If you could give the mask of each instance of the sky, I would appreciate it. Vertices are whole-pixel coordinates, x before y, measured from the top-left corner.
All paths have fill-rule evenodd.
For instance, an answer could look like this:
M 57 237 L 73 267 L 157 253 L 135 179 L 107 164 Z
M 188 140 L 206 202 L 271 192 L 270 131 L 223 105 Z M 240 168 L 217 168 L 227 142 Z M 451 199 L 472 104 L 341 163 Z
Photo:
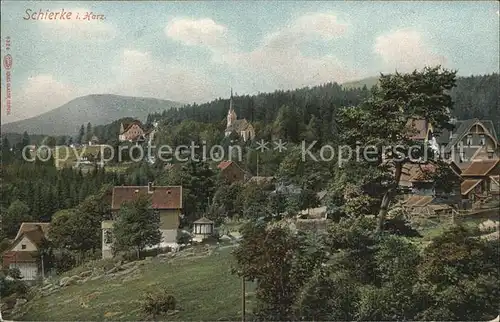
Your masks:
M 499 1 L 422 2 L 276 1 L 203 1 L 163 2 L 135 1 L 119 2 L 1 1 L 2 59 L 7 54 L 5 40 L 10 36 L 10 47 L 8 51 L 12 58 L 11 79 L 11 110 L 8 116 L 5 107 L 6 71 L 2 63 L 2 123 L 42 114 L 79 96 L 104 93 L 167 99 L 188 103 L 209 101 L 219 97 L 229 97 L 230 87 L 239 95 L 316 85 L 334 81 L 341 83 L 395 71 L 406 72 L 432 64 L 458 70 L 458 75 L 485 74 L 499 71 Z M 29 14 L 40 12 L 73 12 L 69 20 L 27 20 Z M 96 19 L 83 19 L 89 11 Z

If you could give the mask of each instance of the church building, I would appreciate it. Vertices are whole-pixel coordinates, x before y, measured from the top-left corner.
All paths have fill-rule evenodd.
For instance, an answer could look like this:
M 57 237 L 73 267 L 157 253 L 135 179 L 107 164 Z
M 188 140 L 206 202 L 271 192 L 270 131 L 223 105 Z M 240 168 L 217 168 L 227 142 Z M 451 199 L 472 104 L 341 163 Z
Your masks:
M 255 131 L 251 123 L 250 123 L 245 119 L 237 119 L 236 113 L 234 109 L 233 100 L 233 94 L 231 89 L 230 106 L 227 117 L 227 126 L 225 132 L 225 136 L 227 137 L 233 132 L 239 135 L 243 140 L 243 141 L 252 140 L 255 138 Z

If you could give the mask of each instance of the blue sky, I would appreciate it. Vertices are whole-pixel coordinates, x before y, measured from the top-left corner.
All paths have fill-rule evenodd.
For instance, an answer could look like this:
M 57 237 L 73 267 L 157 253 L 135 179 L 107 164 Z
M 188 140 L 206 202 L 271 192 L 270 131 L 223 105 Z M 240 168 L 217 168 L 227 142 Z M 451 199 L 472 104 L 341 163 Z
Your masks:
M 457 69 L 460 75 L 499 72 L 499 2 L 351 2 L 333 1 L 325 2 L 271 1 L 138 2 L 24 2 L 4 1 L 1 8 L 2 54 L 5 48 L 5 37 L 10 36 L 12 44 L 9 52 L 14 61 L 12 72 L 12 115 L 6 115 L 2 105 L 2 123 L 43 113 L 59 106 L 76 97 L 93 93 L 109 93 L 160 98 L 188 102 L 202 102 L 218 97 L 227 97 L 231 86 L 238 94 L 248 94 L 320 84 L 332 81 L 345 82 L 396 70 L 404 72 L 428 65 L 440 64 L 448 68 Z M 25 20 L 27 9 L 58 12 L 62 9 L 73 12 L 71 21 Z M 77 12 L 83 17 L 86 11 L 104 15 L 104 20 L 83 21 L 74 19 Z M 2 88 L 5 89 L 5 73 L 2 69 Z

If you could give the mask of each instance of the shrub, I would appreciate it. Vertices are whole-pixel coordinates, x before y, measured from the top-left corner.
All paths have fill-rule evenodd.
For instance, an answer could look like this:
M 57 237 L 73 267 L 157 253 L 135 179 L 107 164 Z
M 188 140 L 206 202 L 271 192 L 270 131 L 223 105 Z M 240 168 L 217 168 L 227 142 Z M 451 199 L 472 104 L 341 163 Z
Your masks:
M 18 269 L 8 269 L 6 275 L 4 271 L 0 273 L 0 297 L 2 298 L 7 297 L 11 295 L 19 297 L 24 296 L 27 292 L 29 288 L 26 283 L 19 279 L 20 275 L 21 275 Z M 7 276 L 11 277 L 13 279 L 8 279 Z
M 60 274 L 70 270 L 75 267 L 76 267 L 76 259 L 74 255 L 67 251 L 64 250 L 62 251 L 54 254 L 53 263 L 53 267 L 59 275 Z
M 190 243 L 192 239 L 192 236 L 188 232 L 182 231 L 178 234 L 177 238 L 177 242 L 180 246 L 182 244 L 186 245 Z
M 154 319 L 156 316 L 164 314 L 172 310 L 176 310 L 176 300 L 174 296 L 170 294 L 165 290 L 160 290 L 156 291 L 147 293 L 142 304 L 141 310 L 146 314 L 150 316 Z
M 123 251 L 117 251 L 115 254 L 115 258 L 119 259 L 119 260 L 127 262 L 139 260 L 138 256 L 137 255 L 137 251 L 133 250 L 129 250 L 127 251 L 121 250 Z

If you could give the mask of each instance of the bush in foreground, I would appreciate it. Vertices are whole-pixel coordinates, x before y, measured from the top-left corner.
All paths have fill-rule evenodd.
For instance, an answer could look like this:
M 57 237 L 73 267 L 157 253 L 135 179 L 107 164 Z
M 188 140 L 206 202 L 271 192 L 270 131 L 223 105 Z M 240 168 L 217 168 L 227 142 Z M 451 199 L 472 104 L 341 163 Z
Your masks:
M 141 309 L 143 313 L 152 318 L 155 319 L 157 316 L 165 314 L 176 309 L 177 303 L 175 297 L 165 290 L 160 290 L 156 291 L 147 293 L 141 305 Z

